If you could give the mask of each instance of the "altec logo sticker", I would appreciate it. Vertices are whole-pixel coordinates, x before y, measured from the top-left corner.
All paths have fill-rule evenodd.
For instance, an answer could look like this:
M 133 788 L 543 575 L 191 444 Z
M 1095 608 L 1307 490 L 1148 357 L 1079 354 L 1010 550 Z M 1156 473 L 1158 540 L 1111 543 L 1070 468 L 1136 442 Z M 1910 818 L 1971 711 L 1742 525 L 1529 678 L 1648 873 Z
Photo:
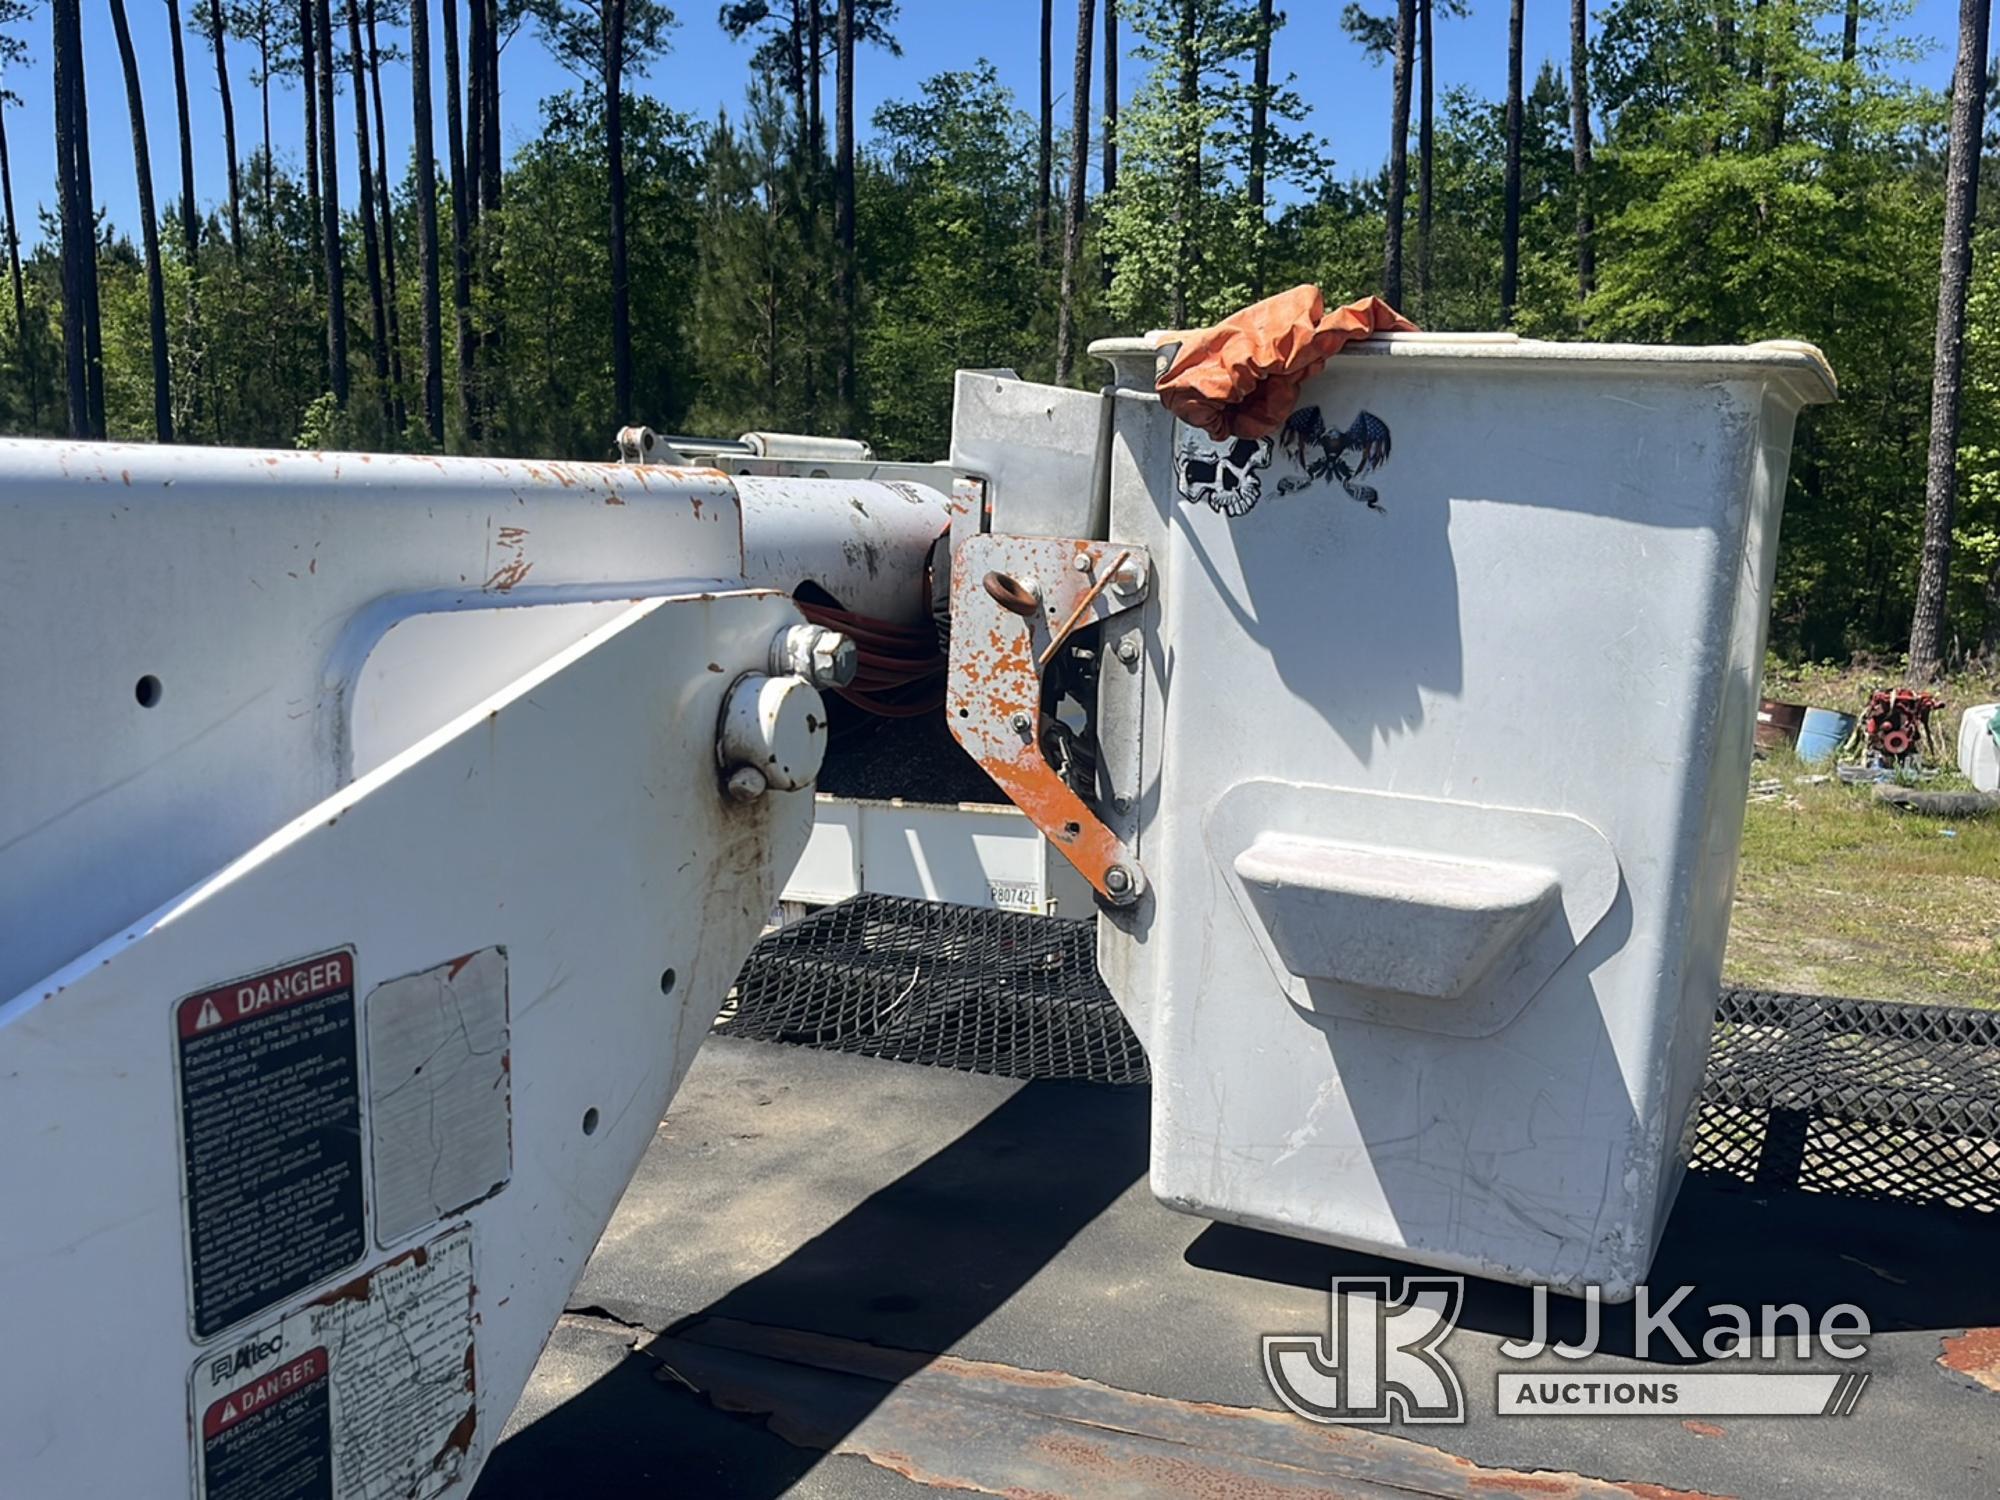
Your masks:
M 203 1438 L 212 1441 L 247 1419 L 327 1377 L 329 1373 L 328 1351 L 316 1347 L 280 1368 L 245 1385 L 209 1405 L 203 1416 Z

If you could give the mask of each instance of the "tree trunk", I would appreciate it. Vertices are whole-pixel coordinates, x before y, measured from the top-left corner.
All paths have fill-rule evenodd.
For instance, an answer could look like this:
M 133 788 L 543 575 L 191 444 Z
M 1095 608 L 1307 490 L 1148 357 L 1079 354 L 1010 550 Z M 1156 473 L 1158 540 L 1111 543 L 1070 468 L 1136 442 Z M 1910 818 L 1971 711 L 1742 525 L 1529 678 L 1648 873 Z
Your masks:
M 1198 54 L 1196 40 L 1197 0 L 1181 0 L 1177 49 L 1179 114 L 1175 125 L 1179 175 L 1173 210 L 1175 229 L 1175 269 L 1172 296 L 1173 317 L 1176 328 L 1185 328 L 1189 321 L 1189 288 L 1195 251 L 1193 217 L 1201 192 Z
M 52 0 L 52 47 L 54 70 L 54 105 L 61 240 L 61 269 L 68 433 L 74 440 L 92 437 L 85 345 L 82 255 L 87 214 L 81 202 L 75 170 L 75 132 L 74 99 L 79 48 L 73 51 L 73 38 L 78 26 L 77 0 Z
M 1052 0 L 1041 0 L 1039 37 L 1040 57 L 1039 127 L 1037 169 L 1033 215 L 1033 233 L 1038 264 L 1046 265 L 1048 260 L 1050 223 L 1053 134 Z
M 787 79 L 796 113 L 797 153 L 802 170 L 810 158 L 811 124 L 808 102 L 806 31 L 809 11 L 815 8 L 804 0 L 794 0 L 792 16 L 785 32 Z
M 1985 105 L 1989 0 L 1961 0 L 1958 51 L 1954 77 L 1935 341 L 1922 560 L 1909 649 L 1909 677 L 1917 682 L 1935 678 L 1943 668 L 1949 574 L 1952 554 L 1964 336 Z
M 1399 309 L 1404 299 L 1404 227 L 1408 172 L 1407 151 L 1410 114 L 1415 8 L 1414 0 L 1399 0 L 1392 52 L 1392 118 L 1387 199 L 1385 205 L 1385 254 L 1382 296 Z
M 823 19 L 820 0 L 808 0 L 809 160 L 816 177 L 824 149 L 824 136 L 822 112 L 821 79 L 823 63 Z
M 486 16 L 484 0 L 466 0 L 466 79 L 465 149 L 467 182 L 467 207 L 469 223 L 476 225 L 481 207 L 481 185 L 484 177 L 485 111 L 485 68 L 484 63 Z
M 0 93 L 0 201 L 4 201 L 4 232 L 8 256 L 17 343 L 22 355 L 24 382 L 29 405 L 30 431 L 40 428 L 39 387 L 35 341 L 29 331 L 11 177 L 11 166 L 5 124 L 5 95 Z
M 232 253 L 240 259 L 242 247 L 240 187 L 232 96 L 225 56 L 226 28 L 221 0 L 211 0 L 211 26 L 213 30 L 213 46 L 223 118 L 229 194 Z M 179 44 L 177 27 L 176 49 Z
M 57 0 L 58 14 L 67 11 L 67 95 L 70 138 L 69 167 L 76 213 L 76 269 L 83 390 L 84 435 L 101 440 L 107 435 L 95 207 L 91 167 L 87 88 L 79 6 L 76 0 Z
M 1061 268 L 1055 378 L 1057 384 L 1068 384 L 1074 365 L 1075 303 L 1082 246 L 1089 150 L 1092 49 L 1095 23 L 1094 0 L 1079 0 L 1075 57 L 1072 81 L 1072 136 Z
M 1108 200 L 1116 189 L 1117 173 L 1118 51 L 1117 0 L 1105 0 L 1104 23 L 1104 94 L 1105 126 L 1102 156 L 1102 195 Z M 1102 286 L 1108 290 L 1113 282 L 1116 260 L 1107 248 L 1100 253 Z
M 329 0 L 313 0 L 317 69 L 321 194 L 321 234 L 324 258 L 329 387 L 338 409 L 345 410 L 349 394 L 348 352 L 339 203 L 339 182 L 335 139 L 334 74 Z
M 1858 55 L 1858 36 L 1860 17 L 1860 0 L 1845 0 L 1841 58 L 1843 77 L 1840 90 L 1843 108 L 1834 132 L 1835 149 L 1844 152 L 1851 141 L 1851 121 L 1846 113 L 1853 101 L 1852 67 Z
M 1254 43 L 1248 151 L 1247 192 L 1256 235 L 1251 248 L 1251 288 L 1253 300 L 1262 298 L 1265 287 L 1265 223 L 1268 113 L 1271 40 L 1274 24 L 1273 0 L 1258 0 L 1256 30 Z
M 856 381 L 858 326 L 858 281 L 855 260 L 855 149 L 853 96 L 854 74 L 854 0 L 838 0 L 836 46 L 836 124 L 838 143 L 835 179 L 836 215 L 842 310 L 842 341 L 837 395 L 841 408 L 842 435 L 852 436 L 857 428 Z
M 389 378 L 387 312 L 381 268 L 380 246 L 371 158 L 367 78 L 358 0 L 346 0 L 346 16 L 350 47 L 349 66 L 356 148 L 358 215 L 362 231 L 365 269 L 370 301 L 371 356 L 381 420 L 385 437 L 395 431 Z
M 377 216 L 380 227 L 390 369 L 393 433 L 400 435 L 408 421 L 403 388 L 404 381 L 395 247 L 396 241 L 381 76 L 381 55 L 378 41 L 376 0 L 367 0 L 366 21 L 370 84 L 374 114 Z
M 195 197 L 189 101 L 184 48 L 178 0 L 166 0 L 176 96 L 181 186 L 181 225 L 185 256 L 191 275 L 198 269 L 198 213 Z
M 1522 64 L 1524 0 L 1511 0 L 1510 10 L 1503 216 L 1503 236 L 1500 296 L 1502 326 L 1513 323 L 1517 303 L 1521 188 L 1521 152 L 1523 121 Z
M 463 434 L 470 441 L 480 437 L 479 405 L 476 400 L 476 336 L 471 317 L 470 271 L 471 197 L 461 105 L 462 93 L 457 7 L 460 0 L 442 0 L 447 98 L 447 128 L 453 227 L 454 271 L 455 351 L 458 375 L 457 400 Z
M 485 75 L 483 91 L 486 107 L 480 173 L 481 223 L 485 225 L 478 242 L 481 278 L 487 293 L 488 315 L 480 340 L 489 371 L 495 373 L 497 389 L 504 366 L 502 352 L 505 307 L 503 245 L 504 218 L 498 213 L 503 197 L 503 160 L 499 52 L 501 39 L 498 0 L 483 0 L 485 15 Z
M 1418 305 L 1428 317 L 1433 287 L 1434 69 L 1434 0 L 1419 0 L 1418 17 L 1419 126 L 1418 131 Z
M 1981 656 L 1990 668 L 2000 661 L 2000 559 L 1997 559 L 1986 580 L 1984 595 L 1984 621 L 1981 645 Z
M 420 340 L 423 358 L 423 409 L 426 428 L 433 444 L 441 447 L 445 441 L 436 175 L 430 65 L 429 0 L 413 0 L 410 11 L 413 121 L 414 131 L 420 291 Z
M 265 231 L 271 230 L 274 211 L 274 172 L 271 123 L 271 68 L 269 27 L 267 19 L 260 19 L 258 42 L 260 63 L 260 89 L 263 143 L 262 202 Z M 268 18 L 270 11 L 266 9 L 259 14 L 263 18 Z
M 131 129 L 148 294 L 155 433 L 159 443 L 173 443 L 174 433 L 164 288 L 141 85 L 124 0 L 110 0 L 110 7 L 124 78 Z
M 1579 298 L 1587 302 L 1595 287 L 1594 224 L 1591 199 L 1592 147 L 1588 84 L 1588 0 L 1571 0 L 1571 116 L 1573 139 L 1573 166 L 1577 191 L 1576 233 Z
M 822 113 L 822 83 L 824 40 L 823 0 L 794 0 L 795 5 L 805 3 L 806 39 L 801 82 L 807 93 L 802 105 L 806 147 L 802 170 L 803 204 L 802 240 L 809 260 L 819 253 L 820 212 L 823 188 L 824 128 Z M 822 347 L 816 335 L 808 334 L 801 340 L 802 409 L 807 430 L 817 430 L 819 417 L 820 361 Z M 808 281 L 801 302 L 813 326 L 823 326 L 823 319 L 817 315 L 820 306 L 818 284 Z
M 604 121 L 609 178 L 611 303 L 614 422 L 620 428 L 632 422 L 632 372 L 629 271 L 626 237 L 626 190 L 622 111 L 622 78 L 626 17 L 625 0 L 605 0 L 603 45 Z
M 500 207 L 503 185 L 503 159 L 499 62 L 500 30 L 497 0 L 473 0 L 484 10 L 484 74 L 482 92 L 485 105 L 481 154 L 480 189 L 482 215 Z
M 319 177 L 318 70 L 313 0 L 300 0 L 301 79 L 304 102 L 304 153 L 306 165 L 308 207 L 308 248 L 316 294 L 324 294 L 324 270 L 323 217 Z

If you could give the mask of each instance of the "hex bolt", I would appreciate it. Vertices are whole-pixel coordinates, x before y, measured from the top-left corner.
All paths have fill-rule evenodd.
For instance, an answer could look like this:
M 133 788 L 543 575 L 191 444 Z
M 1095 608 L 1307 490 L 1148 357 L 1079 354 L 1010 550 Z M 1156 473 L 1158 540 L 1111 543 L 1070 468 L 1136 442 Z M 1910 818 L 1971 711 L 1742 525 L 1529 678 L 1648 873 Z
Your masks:
M 1143 591 L 1147 582 L 1147 569 L 1142 561 L 1129 561 L 1114 574 L 1111 584 L 1113 590 L 1124 597 Z
M 1088 573 L 1092 567 L 1092 560 L 1088 552 L 1078 552 L 1073 559 L 1073 568 L 1080 573 Z
M 767 779 L 753 766 L 739 766 L 730 773 L 725 782 L 726 794 L 735 802 L 748 803 L 762 796 L 768 788 Z
M 1113 807 L 1120 813 L 1125 813 L 1130 811 L 1132 804 L 1132 800 L 1129 796 L 1119 795 L 1113 798 Z
M 1033 726 L 1030 717 L 1025 713 L 1016 713 L 1011 720 L 1011 726 L 1016 733 L 1026 736 L 1030 734 Z
M 1136 637 L 1129 635 L 1120 640 L 1116 648 L 1116 654 L 1119 660 L 1128 666 L 1136 665 L 1140 657 L 1140 646 Z
M 1130 905 L 1138 897 L 1138 880 L 1134 871 L 1126 865 L 1114 864 L 1104 872 L 1104 888 L 1113 905 Z
M 847 686 L 852 683 L 858 669 L 858 650 L 854 641 L 844 634 L 815 624 L 804 624 L 786 627 L 773 637 L 769 653 L 769 670 L 775 675 L 795 675 L 805 678 L 814 688 L 825 689 Z

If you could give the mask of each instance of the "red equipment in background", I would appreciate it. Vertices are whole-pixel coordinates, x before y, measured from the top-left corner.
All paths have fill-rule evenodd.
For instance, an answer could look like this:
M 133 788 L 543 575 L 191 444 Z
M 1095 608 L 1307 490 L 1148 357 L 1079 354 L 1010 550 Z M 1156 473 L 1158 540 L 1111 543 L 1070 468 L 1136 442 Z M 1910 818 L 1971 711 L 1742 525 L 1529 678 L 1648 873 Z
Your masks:
M 1890 760 L 1899 760 L 1929 746 L 1931 735 L 1930 716 L 1944 702 L 1930 693 L 1906 688 L 1876 690 L 1871 695 L 1862 719 L 1862 733 L 1869 749 Z

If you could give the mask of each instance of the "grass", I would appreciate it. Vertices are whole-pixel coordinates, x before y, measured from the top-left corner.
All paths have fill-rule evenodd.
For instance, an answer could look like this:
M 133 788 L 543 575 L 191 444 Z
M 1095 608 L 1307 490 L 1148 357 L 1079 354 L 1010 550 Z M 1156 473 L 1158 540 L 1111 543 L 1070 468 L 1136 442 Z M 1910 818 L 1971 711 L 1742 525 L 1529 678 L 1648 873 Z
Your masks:
M 2000 1007 L 2000 815 L 1946 821 L 1877 804 L 1869 788 L 1809 780 L 1816 774 L 1788 755 L 1757 762 L 1752 783 L 1778 785 L 1777 795 L 1748 804 L 1724 979 L 1732 985 L 1856 997 Z M 1964 786 L 1954 774 L 1927 785 Z

